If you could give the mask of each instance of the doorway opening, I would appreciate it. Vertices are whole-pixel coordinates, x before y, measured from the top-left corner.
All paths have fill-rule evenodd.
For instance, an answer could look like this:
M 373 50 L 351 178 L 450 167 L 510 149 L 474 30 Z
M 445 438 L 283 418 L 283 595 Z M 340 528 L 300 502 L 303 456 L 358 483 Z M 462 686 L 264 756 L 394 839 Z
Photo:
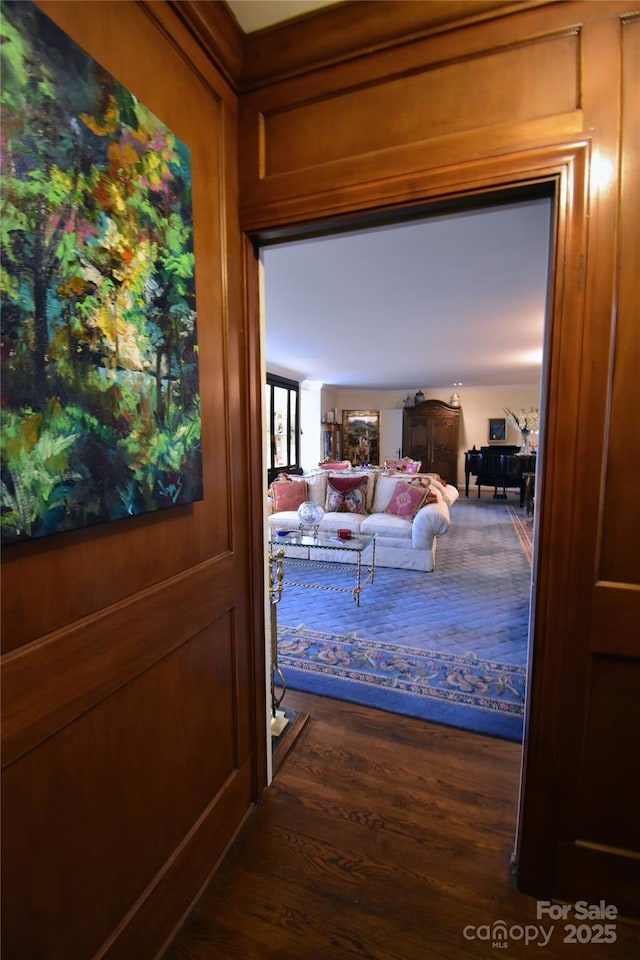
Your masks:
M 461 435 L 456 486 L 463 488 L 464 450 L 469 447 L 495 442 L 495 438 L 484 434 L 496 417 L 504 416 L 504 407 L 519 407 L 519 396 L 525 409 L 534 406 L 539 411 L 538 468 L 544 454 L 545 374 L 545 345 L 549 335 L 547 328 L 553 217 L 554 182 L 545 182 L 464 199 L 395 210 L 390 212 L 270 231 L 258 239 L 264 271 L 264 350 L 267 370 L 294 376 L 303 381 L 312 381 L 316 398 L 319 383 L 323 392 L 319 417 L 317 402 L 314 407 L 314 416 L 319 422 L 327 408 L 338 419 L 344 404 L 325 401 L 324 397 L 342 399 L 348 387 L 333 384 L 331 371 L 313 366 L 319 358 L 318 343 L 333 342 L 335 356 L 344 359 L 344 344 L 363 344 L 362 333 L 366 331 L 369 307 L 361 284 L 359 289 L 362 305 L 360 313 L 352 316 L 351 331 L 340 339 L 329 320 L 336 309 L 336 297 L 346 295 L 342 280 L 331 283 L 325 278 L 324 297 L 314 294 L 307 281 L 298 275 L 295 251 L 306 244 L 308 250 L 318 251 L 318 240 L 330 244 L 332 240 L 347 236 L 354 240 L 357 251 L 359 241 L 374 234 L 390 237 L 406 226 L 419 230 L 444 221 L 464 236 L 465 225 L 478 224 L 486 212 L 520 214 L 524 247 L 519 251 L 510 248 L 508 257 L 495 264 L 495 278 L 488 303 L 495 316 L 490 326 L 486 323 L 485 305 L 478 302 L 474 313 L 475 323 L 457 331 L 458 349 L 457 365 L 452 367 L 450 357 L 442 363 L 445 373 L 436 378 L 427 374 L 408 374 L 403 383 L 386 381 L 385 386 L 376 391 L 371 381 L 371 362 L 359 363 L 351 356 L 352 386 L 360 396 L 349 405 L 364 406 L 359 401 L 362 395 L 388 393 L 393 408 L 388 418 L 386 436 L 381 437 L 380 462 L 392 454 L 402 454 L 401 424 L 402 420 L 402 404 L 406 391 L 426 389 L 446 400 L 454 393 L 461 394 L 465 426 Z M 273 289 L 271 278 L 276 252 L 284 254 L 277 274 L 294 288 L 300 283 L 305 295 L 314 298 L 314 307 L 320 305 L 327 315 L 324 324 L 315 317 L 309 321 L 309 310 L 296 309 L 293 333 L 285 337 L 279 332 L 272 337 L 270 297 Z M 501 312 L 500 299 L 513 280 L 513 255 L 526 261 L 526 267 L 531 268 L 532 253 L 525 245 L 530 232 L 527 223 L 527 213 L 536 210 L 538 240 L 541 226 L 544 239 L 543 245 L 538 244 L 535 251 L 538 282 L 538 308 L 535 318 L 531 318 L 527 292 L 523 294 L 518 310 L 510 312 L 508 324 Z M 390 305 L 401 300 L 406 291 L 399 273 L 395 284 L 387 282 L 389 313 L 388 337 L 375 337 L 382 345 L 387 360 L 395 353 L 407 352 L 407 342 L 413 355 L 417 352 L 414 327 L 406 336 L 408 320 L 402 309 L 393 310 Z M 475 383 L 460 373 L 465 351 L 475 351 L 469 339 L 470 330 L 489 346 L 486 352 L 490 353 L 492 344 L 501 357 L 511 355 L 511 369 L 506 365 L 500 372 L 499 382 L 492 385 L 485 379 L 490 375 L 481 370 Z M 447 274 L 451 301 L 457 301 L 465 284 L 465 251 L 461 244 Z M 456 326 L 451 317 L 439 315 L 437 324 L 433 324 L 433 304 L 426 304 L 424 313 L 426 326 L 432 342 L 438 342 L 438 326 Z M 533 632 L 532 613 L 534 607 L 536 558 L 534 553 L 532 568 L 529 608 L 529 648 L 524 660 L 530 662 Z M 487 243 L 482 250 L 482 262 L 486 273 L 491 244 Z M 304 430 L 304 391 L 302 391 L 300 415 Z M 532 348 L 530 326 L 536 328 L 537 340 Z M 353 280 L 359 282 L 361 263 L 357 262 Z M 318 466 L 317 460 L 301 464 L 307 470 Z M 371 345 L 369 341 L 362 351 L 368 358 Z M 518 383 L 524 369 L 528 383 Z M 341 320 L 343 334 L 347 326 L 344 315 Z M 454 506 L 451 512 L 452 525 L 456 523 Z M 502 442 L 515 439 L 507 434 Z M 331 384 L 325 395 L 323 384 Z M 322 453 L 318 439 L 318 459 Z M 483 491 L 483 496 L 491 496 L 491 491 Z M 365 245 L 362 257 L 366 259 L 367 254 Z M 536 354 L 526 359 L 524 353 Z M 482 288 L 491 290 L 491 283 Z M 522 391 L 516 395 L 516 386 Z M 475 353 L 481 352 L 476 344 Z

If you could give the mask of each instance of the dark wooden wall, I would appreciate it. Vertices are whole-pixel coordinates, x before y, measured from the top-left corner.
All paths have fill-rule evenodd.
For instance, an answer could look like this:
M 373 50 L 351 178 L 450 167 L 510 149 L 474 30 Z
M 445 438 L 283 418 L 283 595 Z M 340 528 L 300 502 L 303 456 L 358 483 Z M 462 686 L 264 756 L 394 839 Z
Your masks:
M 553 275 L 545 363 L 545 426 L 538 503 L 539 526 L 530 704 L 520 825 L 518 882 L 524 890 L 546 896 L 606 898 L 628 913 L 640 913 L 638 873 L 638 794 L 633 771 L 640 721 L 638 624 L 640 613 L 640 514 L 634 489 L 640 466 L 637 372 L 640 355 L 638 324 L 638 187 L 640 22 L 634 1 L 497 4 L 346 3 L 307 20 L 252 36 L 246 43 L 240 113 L 240 195 L 242 228 L 260 238 L 309 224 L 467 197 L 490 197 L 495 190 L 546 183 L 555 193 Z M 466 18 L 457 25 L 443 22 L 447 14 Z
M 640 467 L 638 404 L 638 107 L 639 21 L 632 1 L 549 3 L 346 3 L 312 18 L 244 39 L 219 3 L 41 3 L 45 11 L 192 147 L 206 499 L 192 506 L 7 549 L 3 556 L 3 956 L 28 958 L 151 957 L 165 940 L 260 792 L 265 770 L 263 662 L 259 340 L 257 267 L 250 240 L 269 230 L 544 183 L 556 192 L 556 216 L 547 359 L 534 647 L 519 845 L 521 888 L 548 896 L 606 898 L 628 912 L 640 912 L 634 762 L 640 711 L 637 631 L 640 522 L 633 486 Z
M 250 441 L 248 401 L 257 388 L 244 321 L 243 248 L 237 222 L 236 97 L 164 3 L 42 3 L 41 8 L 173 130 L 192 150 L 197 307 L 204 460 L 204 501 L 3 550 L 2 781 L 3 957 L 13 960 L 154 956 L 168 937 L 242 821 L 265 781 L 265 701 L 260 618 L 261 570 L 257 591 L 253 591 L 252 469 L 260 466 L 247 452 Z

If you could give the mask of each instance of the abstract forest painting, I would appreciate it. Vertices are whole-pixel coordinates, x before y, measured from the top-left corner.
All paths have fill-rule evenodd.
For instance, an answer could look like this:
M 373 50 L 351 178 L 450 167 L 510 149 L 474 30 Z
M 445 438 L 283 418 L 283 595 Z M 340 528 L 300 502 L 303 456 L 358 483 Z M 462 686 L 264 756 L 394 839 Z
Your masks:
M 202 499 L 201 429 L 196 323 L 190 151 L 163 123 L 29 1 L 2 3 L 1 41 L 2 95 L 1 172 L 2 176 L 1 249 L 2 330 L 1 513 L 2 543 L 15 543 Z

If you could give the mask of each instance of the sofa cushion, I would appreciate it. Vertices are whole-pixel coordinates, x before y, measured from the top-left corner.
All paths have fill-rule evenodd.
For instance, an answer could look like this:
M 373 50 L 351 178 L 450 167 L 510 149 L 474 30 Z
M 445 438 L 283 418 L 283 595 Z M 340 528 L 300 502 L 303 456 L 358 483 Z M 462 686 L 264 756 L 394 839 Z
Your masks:
M 360 533 L 363 523 L 368 519 L 367 515 L 351 513 L 326 513 L 321 523 L 320 528 L 321 532 L 336 534 L 338 529 L 348 529 L 355 534 Z
M 307 498 L 307 485 L 305 481 L 276 480 L 272 483 L 271 488 L 273 503 L 273 513 L 296 510 Z
M 374 495 L 371 510 L 372 513 L 383 513 L 391 499 L 399 479 L 397 476 L 392 476 L 378 475 L 375 484 Z
M 398 516 L 381 512 L 383 513 L 373 513 L 364 518 L 360 529 L 362 534 L 375 534 L 386 542 L 394 541 L 403 542 L 405 546 L 410 547 L 412 540 L 412 523 Z
M 330 512 L 365 514 L 367 496 L 368 478 L 359 476 L 345 476 L 343 477 L 329 477 L 327 485 L 327 493 L 325 505 L 325 511 Z
M 278 530 L 299 531 L 300 527 L 300 522 L 297 514 L 297 510 L 291 511 L 284 511 L 272 514 L 268 516 L 268 524 L 270 532 Z
M 385 509 L 386 513 L 395 515 L 403 518 L 407 520 L 412 520 L 417 512 L 424 502 L 427 492 L 423 486 L 404 482 L 398 481 L 388 504 Z

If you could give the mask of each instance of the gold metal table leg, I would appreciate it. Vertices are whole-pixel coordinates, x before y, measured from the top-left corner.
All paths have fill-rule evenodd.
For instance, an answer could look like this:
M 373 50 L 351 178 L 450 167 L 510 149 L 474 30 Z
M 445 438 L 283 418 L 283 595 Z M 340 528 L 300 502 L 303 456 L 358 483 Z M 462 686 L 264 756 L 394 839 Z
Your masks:
M 270 611 L 271 647 L 271 691 L 272 717 L 275 718 L 277 708 L 282 701 L 286 692 L 286 681 L 278 663 L 277 626 L 277 605 L 281 599 L 283 587 L 283 566 L 284 550 L 280 549 L 274 554 L 269 551 L 269 589 Z M 281 689 L 281 693 L 278 698 L 275 692 L 276 678 Z M 274 563 L 275 565 L 275 578 L 274 575 Z
M 357 553 L 356 568 L 356 586 L 352 592 L 352 595 L 358 607 L 360 606 L 360 595 L 366 584 L 374 581 L 375 567 L 375 551 L 376 541 L 374 537 L 372 544 L 372 555 L 368 573 L 364 582 L 365 583 L 361 583 L 361 554 Z

